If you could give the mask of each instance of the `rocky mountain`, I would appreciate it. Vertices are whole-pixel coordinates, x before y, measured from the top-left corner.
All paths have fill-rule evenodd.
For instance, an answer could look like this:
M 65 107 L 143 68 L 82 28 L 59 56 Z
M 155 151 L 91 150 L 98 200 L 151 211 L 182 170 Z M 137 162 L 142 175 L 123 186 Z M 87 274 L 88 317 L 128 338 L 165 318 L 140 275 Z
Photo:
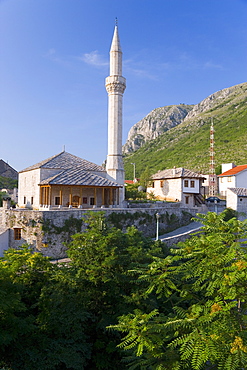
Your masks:
M 192 105 L 186 105 L 182 104 L 180 105 L 165 106 L 163 107 L 157 108 L 152 111 L 145 117 L 134 125 L 129 131 L 127 140 L 123 148 L 123 153 L 129 153 L 133 152 L 137 150 L 147 142 L 156 138 L 165 132 L 181 123 L 194 106 Z
M 171 106 L 174 107 L 187 107 L 188 110 L 183 119 L 172 127 L 166 126 L 159 135 L 149 132 L 149 128 L 162 127 L 164 120 L 159 124 L 158 119 L 154 117 L 155 125 L 152 124 L 152 116 L 156 110 L 152 111 L 149 115 L 132 127 L 130 131 L 134 134 L 129 136 L 128 140 L 125 146 L 125 154 L 124 158 L 126 174 L 126 178 L 132 178 L 133 168 L 132 162 L 136 164 L 136 173 L 138 177 L 148 166 L 152 173 L 168 168 L 177 167 L 183 167 L 206 174 L 209 168 L 209 135 L 211 122 L 213 119 L 215 130 L 215 155 L 217 171 L 220 172 L 220 167 L 221 163 L 234 162 L 237 164 L 247 164 L 247 82 L 242 84 L 221 90 L 211 95 L 195 106 Z M 143 140 L 141 145 L 136 151 L 134 143 L 135 139 L 134 132 L 138 135 L 141 131 L 141 121 L 143 125 L 142 132 L 145 132 L 145 121 L 147 126 L 145 140 Z M 163 107 L 166 113 L 171 107 Z M 139 131 L 134 128 L 139 126 Z

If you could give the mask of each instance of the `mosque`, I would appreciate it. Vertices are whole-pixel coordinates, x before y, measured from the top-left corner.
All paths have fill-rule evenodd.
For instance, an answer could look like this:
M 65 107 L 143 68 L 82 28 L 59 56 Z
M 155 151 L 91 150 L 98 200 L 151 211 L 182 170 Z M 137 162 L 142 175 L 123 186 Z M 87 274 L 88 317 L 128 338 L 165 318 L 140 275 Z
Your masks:
M 115 27 L 110 52 L 110 76 L 106 78 L 105 84 L 108 95 L 108 151 L 106 165 L 106 169 L 98 165 L 73 155 L 64 151 L 27 168 L 19 172 L 18 203 L 18 208 L 26 208 L 36 210 L 51 210 L 69 208 L 80 208 L 84 209 L 100 207 L 124 207 L 124 171 L 122 153 L 122 104 L 123 96 L 126 86 L 126 81 L 122 74 L 122 52 L 119 37 L 117 23 Z

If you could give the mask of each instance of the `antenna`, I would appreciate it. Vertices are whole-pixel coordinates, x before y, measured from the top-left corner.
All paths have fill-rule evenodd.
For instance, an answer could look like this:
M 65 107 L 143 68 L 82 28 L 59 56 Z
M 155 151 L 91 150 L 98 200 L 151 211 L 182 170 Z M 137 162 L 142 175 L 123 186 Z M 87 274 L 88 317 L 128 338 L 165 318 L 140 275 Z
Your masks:
M 63 152 L 65 152 L 65 145 L 63 145 Z
M 217 180 L 215 172 L 215 159 L 214 142 L 215 144 L 214 137 L 214 131 L 215 133 L 213 120 L 211 117 L 210 136 L 210 156 L 209 175 L 209 195 L 211 196 L 215 196 L 217 192 Z
M 115 26 L 118 26 L 118 20 L 116 16 L 115 21 Z

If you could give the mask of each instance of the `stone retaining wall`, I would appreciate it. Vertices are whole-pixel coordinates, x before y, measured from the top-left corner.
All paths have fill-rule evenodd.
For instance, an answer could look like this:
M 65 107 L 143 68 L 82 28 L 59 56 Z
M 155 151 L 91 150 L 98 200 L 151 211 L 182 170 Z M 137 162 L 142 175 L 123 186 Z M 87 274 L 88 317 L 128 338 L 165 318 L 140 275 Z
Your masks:
M 35 251 L 41 251 L 44 255 L 56 258 L 61 258 L 66 256 L 66 247 L 64 243 L 69 242 L 73 234 L 85 230 L 86 226 L 83 222 L 83 219 L 88 212 L 80 209 L 62 210 L 37 211 L 22 209 L 0 209 L 1 217 L 0 216 L 1 223 L 0 228 L 2 231 L 9 230 L 9 244 L 5 249 L 9 247 L 17 248 L 21 245 L 26 243 L 32 246 Z M 160 234 L 167 232 L 189 223 L 191 216 L 195 216 L 198 211 L 198 208 L 189 209 L 180 205 L 166 203 L 164 207 L 159 207 L 146 209 L 140 208 L 133 208 L 116 209 L 118 208 L 95 209 L 89 210 L 93 212 L 104 211 L 106 217 L 112 226 L 121 227 L 124 231 L 129 226 L 134 225 L 147 236 L 155 237 L 157 219 L 155 214 L 160 213 L 159 224 Z M 15 228 L 21 230 L 21 238 L 17 241 Z

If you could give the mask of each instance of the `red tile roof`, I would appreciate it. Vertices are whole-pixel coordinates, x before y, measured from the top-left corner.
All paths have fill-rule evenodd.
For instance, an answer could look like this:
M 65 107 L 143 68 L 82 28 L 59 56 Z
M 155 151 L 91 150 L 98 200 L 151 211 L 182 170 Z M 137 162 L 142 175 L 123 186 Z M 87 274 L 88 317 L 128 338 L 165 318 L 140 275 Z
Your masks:
M 228 176 L 232 176 L 237 174 L 242 171 L 247 169 L 247 165 L 241 165 L 237 166 L 231 169 L 226 171 L 223 173 L 217 176 L 220 176 L 218 177 Z

